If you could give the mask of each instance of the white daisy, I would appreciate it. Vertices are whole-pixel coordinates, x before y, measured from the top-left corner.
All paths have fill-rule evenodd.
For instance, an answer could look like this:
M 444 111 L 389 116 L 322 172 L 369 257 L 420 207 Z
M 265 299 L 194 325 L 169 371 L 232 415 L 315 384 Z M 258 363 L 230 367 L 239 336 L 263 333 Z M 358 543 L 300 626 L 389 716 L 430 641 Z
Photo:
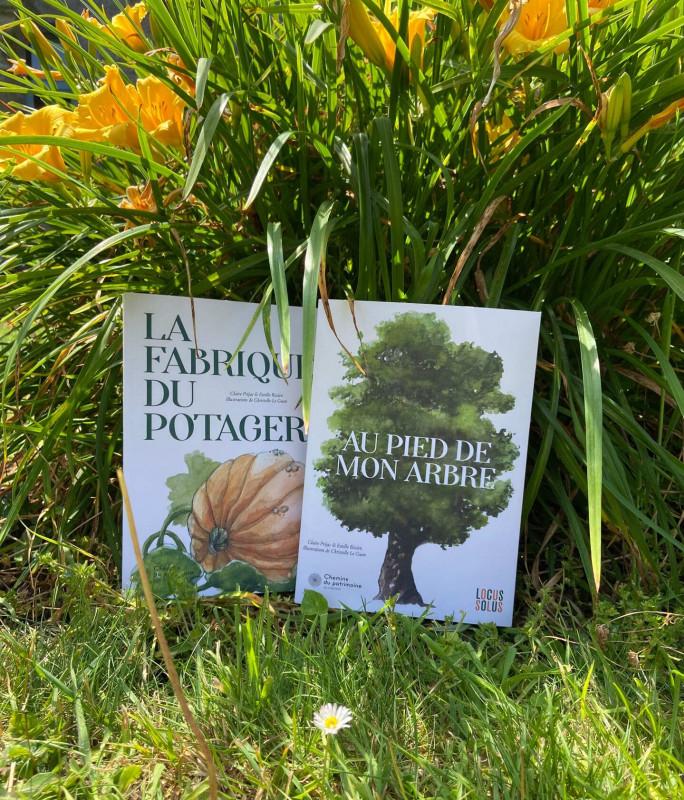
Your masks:
M 314 725 L 327 735 L 336 735 L 341 729 L 349 727 L 353 718 L 351 711 L 345 706 L 327 703 L 323 705 L 314 715 L 313 721 Z

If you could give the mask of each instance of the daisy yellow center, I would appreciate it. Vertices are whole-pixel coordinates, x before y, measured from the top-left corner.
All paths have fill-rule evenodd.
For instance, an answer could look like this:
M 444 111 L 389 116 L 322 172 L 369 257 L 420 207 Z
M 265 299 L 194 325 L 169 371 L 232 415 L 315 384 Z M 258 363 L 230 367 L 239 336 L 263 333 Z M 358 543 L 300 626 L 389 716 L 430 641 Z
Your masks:
M 324 720 L 324 725 L 326 729 L 335 728 L 339 723 L 338 717 L 334 715 L 329 715 Z

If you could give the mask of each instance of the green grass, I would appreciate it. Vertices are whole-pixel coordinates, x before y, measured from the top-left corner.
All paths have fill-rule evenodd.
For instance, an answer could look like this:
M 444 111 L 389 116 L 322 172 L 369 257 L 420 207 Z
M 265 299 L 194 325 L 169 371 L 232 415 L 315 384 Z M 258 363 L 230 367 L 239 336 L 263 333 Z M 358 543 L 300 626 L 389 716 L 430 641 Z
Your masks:
M 331 612 L 326 616 L 303 617 L 286 598 L 260 602 L 248 597 L 203 604 L 171 604 L 163 610 L 164 624 L 188 699 L 210 743 L 219 774 L 221 798 L 530 798 L 597 798 L 675 798 L 684 796 L 684 720 L 681 703 L 684 614 L 665 614 L 644 597 L 626 596 L 622 602 L 641 609 L 624 615 L 606 604 L 587 622 L 549 595 L 543 603 L 527 609 L 522 627 L 505 631 L 423 623 L 388 612 L 371 615 Z M 29 625 L 13 616 L 12 609 L 25 615 L 32 598 L 14 595 L 3 601 L 0 633 L 0 727 L 4 732 L 0 764 L 0 782 L 15 798 L 196 798 L 207 797 L 199 751 L 174 699 L 143 607 L 126 602 L 97 580 L 93 567 L 48 567 L 65 575 L 53 585 L 53 601 L 39 597 L 42 619 Z M 353 726 L 325 744 L 311 723 L 314 710 L 327 700 L 346 704 L 355 714 Z
M 426 3 L 440 11 L 425 48 L 422 75 L 400 63 L 391 77 L 369 63 L 352 40 L 339 52 L 336 4 L 188 0 L 148 0 L 147 55 L 97 31 L 59 0 L 50 0 L 51 14 L 31 18 L 45 33 L 62 38 L 65 59 L 38 53 L 46 71 L 59 66 L 62 82 L 0 71 L 0 92 L 72 108 L 78 95 L 95 89 L 106 64 L 118 64 L 131 80 L 154 74 L 186 101 L 184 148 L 164 149 L 141 130 L 139 151 L 69 138 L 20 140 L 61 146 L 67 172 L 54 185 L 0 176 L 0 395 L 2 414 L 0 481 L 0 789 L 17 798 L 202 797 L 202 765 L 167 681 L 145 611 L 116 594 L 121 508 L 114 472 L 121 463 L 121 294 L 129 290 L 269 302 L 303 304 L 310 320 L 317 297 L 318 270 L 324 269 L 329 296 L 541 310 L 542 322 L 524 508 L 516 629 L 439 627 L 387 614 L 304 617 L 286 599 L 256 608 L 249 599 L 165 605 L 162 614 L 188 696 L 210 742 L 225 798 L 521 798 L 684 798 L 681 705 L 684 548 L 681 526 L 683 415 L 684 128 L 680 113 L 633 143 L 630 135 L 684 94 L 684 0 L 621 0 L 600 18 L 587 19 L 587 2 L 567 0 L 577 25 L 566 56 L 546 50 L 504 60 L 489 105 L 469 130 L 492 79 L 496 19 L 509 0 L 496 0 L 491 14 L 471 0 Z M 596 117 L 600 97 L 627 72 L 633 87 L 631 119 L 607 152 Z M 343 702 L 355 712 L 355 724 L 325 748 L 310 719 L 324 701 Z M 175 49 L 198 87 L 195 99 L 170 80 L 165 59 Z M 121 210 L 127 186 L 150 185 L 157 211 Z M 12 21 L 0 30 L 0 59 L 20 57 L 27 42 Z M 508 150 L 486 133 L 506 115 L 519 137 Z M 57 33 L 55 15 L 70 24 L 77 41 Z M 310 371 L 313 338 L 309 328 L 303 352 Z M 19 16 L 31 15 L 20 0 L 12 0 Z

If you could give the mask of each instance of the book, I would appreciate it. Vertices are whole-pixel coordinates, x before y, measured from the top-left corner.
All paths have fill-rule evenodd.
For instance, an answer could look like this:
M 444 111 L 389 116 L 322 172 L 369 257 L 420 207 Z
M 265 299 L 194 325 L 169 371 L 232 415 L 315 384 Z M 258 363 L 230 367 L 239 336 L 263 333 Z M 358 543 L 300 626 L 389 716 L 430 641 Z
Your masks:
M 301 351 L 301 309 L 290 308 L 291 352 L 287 365 L 272 351 L 280 340 L 276 308 L 267 308 L 264 323 L 257 304 L 203 299 L 184 298 L 130 293 L 124 296 L 124 470 L 147 572 L 155 592 L 161 596 L 180 596 L 187 593 L 216 594 L 235 590 L 260 591 L 269 586 L 280 591 L 294 588 L 302 498 L 306 434 L 300 408 L 302 360 Z M 124 514 L 122 580 L 124 588 L 139 582 L 130 535 Z
M 397 303 L 330 301 L 330 325 L 319 305 L 315 346 L 313 397 L 305 476 L 304 498 L 295 599 L 300 603 L 306 590 L 321 592 L 332 606 L 375 611 L 391 600 L 402 614 L 477 623 L 511 624 L 529 427 L 540 319 L 536 312 Z

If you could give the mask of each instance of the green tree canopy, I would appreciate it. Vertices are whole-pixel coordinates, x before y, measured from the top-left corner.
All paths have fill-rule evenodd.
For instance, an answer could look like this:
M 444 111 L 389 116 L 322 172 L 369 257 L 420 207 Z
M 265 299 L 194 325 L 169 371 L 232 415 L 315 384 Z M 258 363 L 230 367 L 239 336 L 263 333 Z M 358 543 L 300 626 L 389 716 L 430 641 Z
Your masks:
M 498 353 L 487 351 L 469 342 L 454 344 L 448 326 L 433 313 L 407 312 L 377 326 L 375 342 L 361 342 L 358 358 L 366 374 L 361 373 L 348 355 L 342 354 L 346 381 L 329 393 L 339 406 L 327 422 L 336 435 L 322 444 L 322 457 L 314 464 L 320 475 L 318 482 L 330 512 L 349 530 L 366 531 L 378 537 L 389 534 L 388 553 L 381 575 L 379 597 L 385 599 L 398 593 L 400 602 L 421 602 L 409 567 L 416 547 L 429 541 L 445 547 L 464 543 L 472 530 L 480 529 L 507 507 L 512 492 L 509 480 L 498 477 L 511 469 L 519 452 L 509 432 L 498 429 L 484 414 L 506 412 L 514 406 L 514 398 L 499 389 L 504 366 Z M 414 462 L 424 466 L 425 459 L 394 451 L 390 461 L 397 459 L 397 480 L 354 478 L 340 470 L 338 456 L 349 457 L 350 453 L 344 449 L 351 433 L 367 432 L 366 451 L 374 458 L 388 457 L 384 445 L 388 435 L 436 437 L 448 443 L 449 452 L 439 464 L 457 464 L 457 442 L 487 442 L 488 489 L 472 485 L 443 485 L 404 480 Z

